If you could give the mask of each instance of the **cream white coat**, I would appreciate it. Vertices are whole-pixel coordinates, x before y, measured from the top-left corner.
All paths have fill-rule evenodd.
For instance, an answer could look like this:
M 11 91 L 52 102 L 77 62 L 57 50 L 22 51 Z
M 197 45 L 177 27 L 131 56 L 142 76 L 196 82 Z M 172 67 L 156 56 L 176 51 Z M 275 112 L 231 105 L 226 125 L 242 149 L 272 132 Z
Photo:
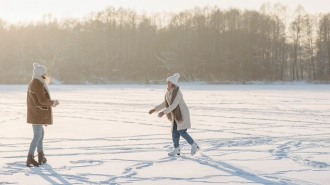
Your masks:
M 164 102 L 154 108 L 158 112 L 163 111 L 166 118 L 166 114 L 171 113 L 173 118 L 174 118 L 172 112 L 178 105 L 180 108 L 183 121 L 179 122 L 176 120 L 175 120 L 177 124 L 177 130 L 189 129 L 191 126 L 190 115 L 189 110 L 183 98 L 183 96 L 180 90 L 178 92 L 173 104 L 169 104 L 172 102 L 170 101 L 172 97 L 173 89 L 169 91 L 165 94 L 166 100 L 170 107 L 166 108 L 165 102 Z M 172 130 L 173 132 L 174 119 L 173 119 L 172 124 Z

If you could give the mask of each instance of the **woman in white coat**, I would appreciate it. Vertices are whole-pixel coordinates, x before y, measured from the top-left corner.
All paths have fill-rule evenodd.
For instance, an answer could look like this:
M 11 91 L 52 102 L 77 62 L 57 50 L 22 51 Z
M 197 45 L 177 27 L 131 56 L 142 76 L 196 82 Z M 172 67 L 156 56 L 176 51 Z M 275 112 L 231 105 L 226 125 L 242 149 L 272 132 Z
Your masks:
M 166 81 L 168 85 L 166 95 L 165 93 L 165 98 L 164 102 L 149 111 L 149 115 L 156 111 L 161 113 L 157 114 L 161 118 L 164 114 L 167 115 L 168 120 L 172 122 L 172 138 L 174 146 L 174 150 L 168 154 L 169 156 L 180 155 L 180 149 L 179 144 L 180 136 L 184 138 L 191 146 L 191 155 L 193 155 L 199 150 L 199 146 L 195 143 L 191 136 L 188 134 L 187 129 L 191 128 L 190 115 L 188 107 L 183 99 L 183 95 L 179 89 L 178 83 L 178 79 L 180 76 L 177 72 L 175 75 L 168 77 Z

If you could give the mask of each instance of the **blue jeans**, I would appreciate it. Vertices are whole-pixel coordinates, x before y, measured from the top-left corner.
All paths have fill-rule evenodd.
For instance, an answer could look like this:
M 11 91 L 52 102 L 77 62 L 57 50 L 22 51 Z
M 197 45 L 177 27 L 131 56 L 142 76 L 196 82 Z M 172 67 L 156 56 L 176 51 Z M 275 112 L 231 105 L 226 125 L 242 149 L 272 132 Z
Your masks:
M 182 136 L 190 145 L 194 143 L 194 141 L 191 137 L 187 132 L 187 129 L 181 130 L 178 131 L 177 128 L 177 123 L 174 121 L 172 136 L 172 138 L 174 145 L 175 148 L 179 147 L 180 136 Z
M 36 147 L 38 152 L 43 152 L 43 142 L 44 134 L 44 130 L 42 125 L 34 125 L 33 123 L 32 128 L 33 126 L 34 135 L 33 139 L 30 145 L 29 152 L 29 154 L 35 155 L 34 154 Z

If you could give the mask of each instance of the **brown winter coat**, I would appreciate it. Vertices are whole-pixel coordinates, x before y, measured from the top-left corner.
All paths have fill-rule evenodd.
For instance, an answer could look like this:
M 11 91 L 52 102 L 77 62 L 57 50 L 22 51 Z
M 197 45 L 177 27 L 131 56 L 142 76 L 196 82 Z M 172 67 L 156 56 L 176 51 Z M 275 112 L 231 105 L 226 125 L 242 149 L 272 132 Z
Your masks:
M 47 125 L 51 125 L 53 121 L 52 118 L 52 106 L 54 103 L 54 101 L 50 100 L 50 95 L 47 89 L 45 88 L 43 83 L 39 80 L 35 78 L 33 78 L 30 83 L 28 88 L 27 97 L 27 123 L 36 124 Z

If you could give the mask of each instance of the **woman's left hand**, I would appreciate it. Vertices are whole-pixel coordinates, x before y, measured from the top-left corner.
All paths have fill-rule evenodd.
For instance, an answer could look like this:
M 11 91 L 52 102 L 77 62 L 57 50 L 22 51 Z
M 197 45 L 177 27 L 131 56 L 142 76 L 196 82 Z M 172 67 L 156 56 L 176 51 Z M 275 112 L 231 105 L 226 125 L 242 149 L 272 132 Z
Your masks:
M 158 115 L 158 117 L 160 117 L 161 118 L 164 114 L 164 112 L 160 112 Z

